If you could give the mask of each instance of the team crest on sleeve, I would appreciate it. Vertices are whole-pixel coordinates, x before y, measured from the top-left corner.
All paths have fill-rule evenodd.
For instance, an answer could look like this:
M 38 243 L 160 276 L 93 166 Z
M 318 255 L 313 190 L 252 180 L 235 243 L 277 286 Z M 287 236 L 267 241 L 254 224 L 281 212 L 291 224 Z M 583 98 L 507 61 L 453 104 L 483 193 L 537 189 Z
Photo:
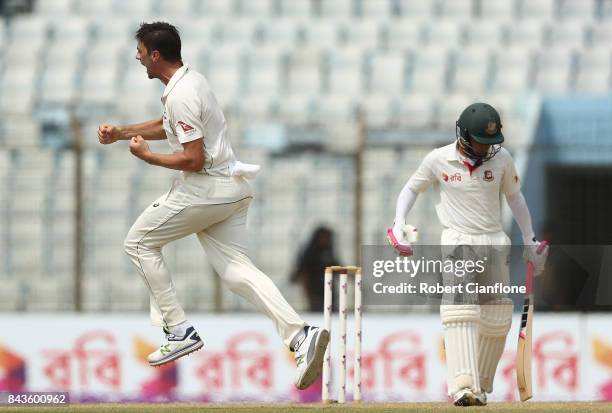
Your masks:
M 442 174 L 442 179 L 446 182 L 448 182 L 449 178 L 448 174 L 444 172 Z
M 194 127 L 182 121 L 177 121 L 178 125 L 182 128 L 183 132 L 186 133 L 190 132 L 194 130 Z
M 483 180 L 489 182 L 494 180 L 493 172 L 490 170 L 485 170 L 484 173 Z

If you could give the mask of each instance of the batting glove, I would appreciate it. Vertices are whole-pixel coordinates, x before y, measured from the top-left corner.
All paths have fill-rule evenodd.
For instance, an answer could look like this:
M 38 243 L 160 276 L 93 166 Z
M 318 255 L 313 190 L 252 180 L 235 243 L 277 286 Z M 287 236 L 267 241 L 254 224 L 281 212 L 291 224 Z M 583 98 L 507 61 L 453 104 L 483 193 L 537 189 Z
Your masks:
M 524 245 L 523 257 L 526 262 L 531 262 L 534 267 L 534 274 L 535 276 L 539 275 L 543 272 L 548 255 L 549 251 L 549 247 L 547 241 L 540 242 L 534 238 Z
M 411 242 L 415 242 L 417 239 L 417 229 L 410 225 L 394 225 L 394 228 L 387 228 L 387 238 L 391 246 L 402 256 L 409 256 L 413 255 L 413 250 L 411 246 Z

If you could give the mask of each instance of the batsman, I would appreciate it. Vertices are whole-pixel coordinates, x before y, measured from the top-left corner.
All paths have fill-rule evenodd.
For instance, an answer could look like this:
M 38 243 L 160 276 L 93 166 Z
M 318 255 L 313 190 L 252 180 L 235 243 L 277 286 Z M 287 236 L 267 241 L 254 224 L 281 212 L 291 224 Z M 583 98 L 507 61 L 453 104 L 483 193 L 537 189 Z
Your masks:
M 420 193 L 433 184 L 441 196 L 436 211 L 443 228 L 441 242 L 443 259 L 458 259 L 477 258 L 483 249 L 493 251 L 496 258 L 487 263 L 485 276 L 509 285 L 509 265 L 510 239 L 503 230 L 501 216 L 501 200 L 503 194 L 521 231 L 524 245 L 524 259 L 533 263 L 535 275 L 542 272 L 548 252 L 547 248 L 538 249 L 540 242 L 536 239 L 526 201 L 520 189 L 520 181 L 511 154 L 501 145 L 504 141 L 500 116 L 493 107 L 485 103 L 474 103 L 462 111 L 456 123 L 456 140 L 451 144 L 435 149 L 428 154 L 400 192 L 397 202 L 394 225 L 386 231 L 390 242 L 401 255 L 411 255 L 411 226 L 406 224 L 406 217 Z M 501 294 L 493 294 L 483 297 L 443 297 L 440 309 L 448 371 L 448 396 L 456 406 L 477 406 L 487 404 L 487 394 L 492 392 L 496 368 L 504 350 L 506 337 L 511 327 L 513 304 L 508 297 Z M 465 278 L 451 273 L 442 273 L 444 286 L 465 282 Z

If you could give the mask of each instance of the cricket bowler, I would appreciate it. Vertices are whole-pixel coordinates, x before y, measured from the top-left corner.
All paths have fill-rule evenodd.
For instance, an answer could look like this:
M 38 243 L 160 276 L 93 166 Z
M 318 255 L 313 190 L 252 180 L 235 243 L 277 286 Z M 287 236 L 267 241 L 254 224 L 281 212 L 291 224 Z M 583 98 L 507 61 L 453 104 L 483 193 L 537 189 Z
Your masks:
M 137 46 L 136 58 L 145 67 L 149 79 L 158 79 L 166 86 L 162 96 L 163 116 L 140 124 L 124 126 L 101 124 L 98 131 L 99 142 L 106 145 L 121 140 L 128 140 L 131 154 L 152 165 L 182 171 L 181 175 L 169 191 L 150 204 L 134 223 L 125 240 L 125 249 L 150 292 L 152 325 L 163 327 L 165 342 L 147 358 L 152 367 L 170 362 L 201 348 L 204 342 L 188 320 L 178 300 L 170 272 L 163 258 L 162 249 L 167 243 L 195 234 L 211 264 L 230 290 L 243 297 L 271 319 L 284 343 L 295 355 L 297 366 L 295 384 L 300 390 L 310 386 L 321 373 L 324 353 L 330 336 L 327 330 L 307 325 L 287 302 L 269 277 L 255 267 L 247 255 L 246 240 L 247 211 L 253 196 L 251 188 L 245 178 L 254 176 L 260 166 L 237 162 L 227 135 L 226 119 L 205 77 L 182 62 L 180 33 L 173 25 L 164 22 L 142 23 L 135 35 Z M 152 153 L 146 141 L 167 139 L 173 154 Z
M 533 230 L 530 213 L 520 187 L 520 181 L 511 155 L 501 145 L 504 141 L 500 116 L 493 107 L 485 103 L 474 103 L 463 110 L 456 123 L 456 142 L 430 152 L 400 192 L 397 202 L 394 226 L 387 231 L 390 243 L 402 255 L 412 255 L 409 229 L 414 228 L 406 224 L 406 216 L 416 201 L 418 195 L 434 183 L 440 195 L 440 201 L 436 208 L 438 217 L 444 229 L 441 236 L 443 258 L 456 259 L 479 250 L 479 246 L 488 246 L 502 257 L 487 264 L 488 275 L 509 284 L 509 265 L 510 239 L 503 231 L 501 217 L 501 200 L 503 194 L 522 233 L 524 248 L 524 259 L 534 264 L 535 274 L 542 273 L 548 251 L 547 247 L 536 253 L 539 245 Z M 456 406 L 477 406 L 487 404 L 486 394 L 492 392 L 494 375 L 505 346 L 506 337 L 511 326 L 513 303 L 507 296 L 500 294 L 481 299 L 448 302 L 443 298 L 440 310 L 448 370 L 448 395 Z M 442 278 L 445 286 L 462 282 L 455 274 L 443 273 Z

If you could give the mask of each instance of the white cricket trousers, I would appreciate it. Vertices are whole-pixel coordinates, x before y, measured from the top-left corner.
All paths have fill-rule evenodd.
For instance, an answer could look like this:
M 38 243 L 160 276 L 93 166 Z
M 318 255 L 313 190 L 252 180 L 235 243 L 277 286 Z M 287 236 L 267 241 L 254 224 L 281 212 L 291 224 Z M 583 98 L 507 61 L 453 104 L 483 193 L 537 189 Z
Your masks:
M 138 270 L 150 292 L 151 298 L 151 319 L 154 326 L 174 326 L 186 321 L 185 313 L 178 300 L 171 274 L 163 259 L 162 248 L 172 241 L 196 234 L 210 263 L 230 290 L 244 298 L 272 320 L 285 345 L 289 346 L 293 337 L 304 327 L 305 323 L 285 299 L 269 277 L 255 267 L 247 255 L 246 243 L 247 237 L 247 213 L 252 196 L 248 183 L 241 177 L 212 177 L 185 173 L 175 184 L 171 190 L 146 208 L 133 225 L 125 240 L 125 250 Z

